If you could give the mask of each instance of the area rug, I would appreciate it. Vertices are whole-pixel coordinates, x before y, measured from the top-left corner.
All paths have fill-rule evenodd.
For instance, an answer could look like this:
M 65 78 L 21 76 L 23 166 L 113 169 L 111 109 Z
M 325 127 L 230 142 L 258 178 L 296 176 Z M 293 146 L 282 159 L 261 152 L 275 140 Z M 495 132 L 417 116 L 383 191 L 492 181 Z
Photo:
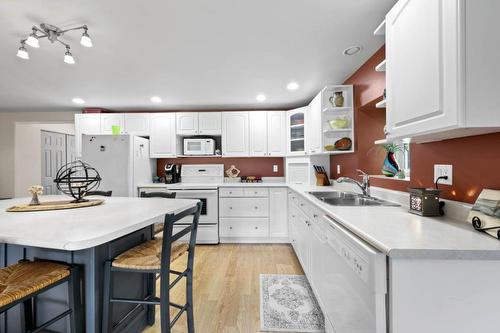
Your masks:
M 260 274 L 260 319 L 262 331 L 299 332 L 325 332 L 324 317 L 305 275 L 274 275 Z

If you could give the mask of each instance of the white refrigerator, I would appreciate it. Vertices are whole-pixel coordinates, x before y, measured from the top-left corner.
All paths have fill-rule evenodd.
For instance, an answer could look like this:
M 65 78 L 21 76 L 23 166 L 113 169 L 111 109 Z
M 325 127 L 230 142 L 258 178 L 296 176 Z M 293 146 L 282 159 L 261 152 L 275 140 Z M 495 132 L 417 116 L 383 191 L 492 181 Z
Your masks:
M 97 170 L 102 179 L 98 190 L 108 191 L 111 190 L 113 196 L 126 196 L 130 197 L 137 196 L 137 186 L 142 183 L 151 183 L 156 170 L 155 159 L 149 158 L 149 140 L 141 137 L 128 135 L 82 135 L 82 154 L 81 160 Z

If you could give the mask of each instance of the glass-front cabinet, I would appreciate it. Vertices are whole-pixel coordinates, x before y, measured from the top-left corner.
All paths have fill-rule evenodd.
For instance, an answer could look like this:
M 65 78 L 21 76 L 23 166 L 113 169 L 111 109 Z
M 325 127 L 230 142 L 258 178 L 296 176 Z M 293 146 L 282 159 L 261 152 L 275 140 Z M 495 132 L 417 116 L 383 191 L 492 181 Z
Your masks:
M 307 112 L 308 107 L 303 107 L 297 109 L 289 110 L 287 113 L 287 155 L 306 155 L 306 144 L 305 121 L 305 112 Z

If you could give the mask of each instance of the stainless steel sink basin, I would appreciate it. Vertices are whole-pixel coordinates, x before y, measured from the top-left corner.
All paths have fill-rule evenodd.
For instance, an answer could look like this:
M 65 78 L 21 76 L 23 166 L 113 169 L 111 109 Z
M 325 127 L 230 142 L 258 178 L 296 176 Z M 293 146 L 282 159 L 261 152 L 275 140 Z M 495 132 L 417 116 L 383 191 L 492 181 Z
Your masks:
M 358 194 L 351 192 L 344 192 L 333 191 L 329 192 L 308 192 L 312 195 L 328 204 L 336 206 L 392 206 L 396 207 L 400 206 L 400 205 L 387 201 L 379 199 L 372 197 L 368 197 Z

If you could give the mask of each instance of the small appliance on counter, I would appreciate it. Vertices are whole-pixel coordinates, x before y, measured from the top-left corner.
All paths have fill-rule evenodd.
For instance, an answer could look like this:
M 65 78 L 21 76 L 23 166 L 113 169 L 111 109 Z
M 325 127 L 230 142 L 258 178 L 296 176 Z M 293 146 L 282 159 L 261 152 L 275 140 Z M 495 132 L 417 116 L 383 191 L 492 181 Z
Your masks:
M 439 216 L 443 215 L 441 210 L 441 206 L 439 200 L 439 195 L 441 191 L 437 189 L 417 188 L 409 188 L 410 197 L 409 208 L 409 212 L 417 215 L 426 216 Z
M 258 176 L 242 176 L 240 180 L 243 183 L 261 183 L 262 181 L 262 177 Z
M 166 184 L 170 184 L 179 183 L 181 179 L 181 169 L 182 165 L 180 164 L 166 164 L 164 168 L 165 174 L 165 182 Z
M 184 155 L 206 155 L 204 156 L 211 155 L 215 155 L 215 140 L 210 138 L 185 138 L 183 142 L 184 144 Z

